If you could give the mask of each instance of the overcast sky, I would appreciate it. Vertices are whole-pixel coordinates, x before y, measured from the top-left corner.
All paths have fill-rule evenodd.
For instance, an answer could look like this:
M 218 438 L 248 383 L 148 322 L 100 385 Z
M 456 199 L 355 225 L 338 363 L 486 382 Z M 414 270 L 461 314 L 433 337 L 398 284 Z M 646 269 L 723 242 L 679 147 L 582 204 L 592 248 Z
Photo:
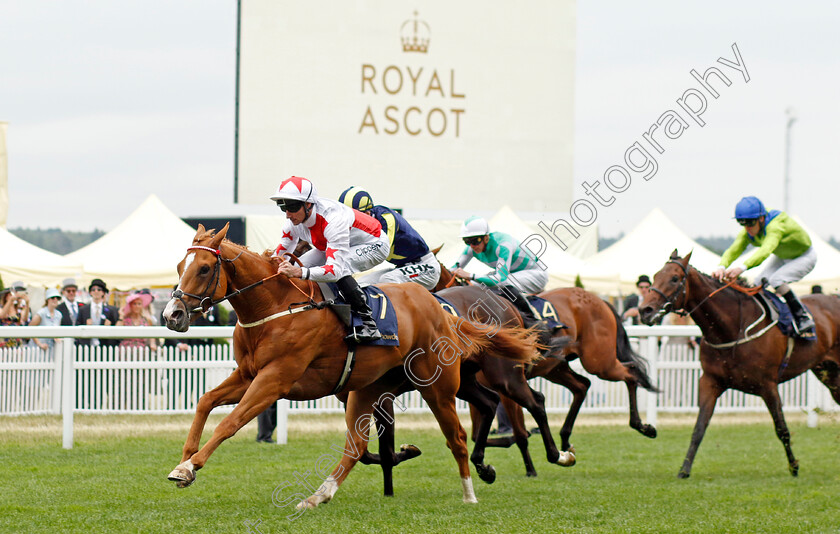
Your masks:
M 689 73 L 717 66 L 731 81 L 730 87 L 713 80 L 720 97 L 708 99 L 703 128 L 693 121 L 677 140 L 663 139 L 657 174 L 648 181 L 636 177 L 609 207 L 597 206 L 601 236 L 614 236 L 631 228 L 653 207 L 659 207 L 691 236 L 734 235 L 737 227 L 731 218 L 734 204 L 744 195 L 756 194 L 771 208 L 782 208 L 786 119 L 785 110 L 793 106 L 798 117 L 792 128 L 790 210 L 825 238 L 838 235 L 838 155 L 840 112 L 840 4 L 832 2 L 641 2 L 582 0 L 578 3 L 575 114 L 575 198 L 587 198 L 581 183 L 602 180 L 606 169 L 623 161 L 625 151 L 637 141 L 650 150 L 641 136 L 669 109 L 685 114 L 676 102 L 686 90 L 701 86 Z M 10 122 L 8 137 L 10 207 L 7 227 L 58 227 L 74 230 L 111 229 L 153 192 L 179 216 L 276 213 L 274 206 L 234 206 L 233 185 L 236 6 L 235 0 L 95 0 L 83 1 L 0 0 L 0 121 Z M 716 61 L 720 58 L 736 61 L 731 44 L 736 42 L 750 79 Z

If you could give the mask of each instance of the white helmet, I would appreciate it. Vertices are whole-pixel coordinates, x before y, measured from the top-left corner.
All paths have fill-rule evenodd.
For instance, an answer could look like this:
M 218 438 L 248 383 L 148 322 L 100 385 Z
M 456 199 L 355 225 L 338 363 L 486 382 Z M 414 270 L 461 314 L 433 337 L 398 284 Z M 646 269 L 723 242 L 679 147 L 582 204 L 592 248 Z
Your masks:
M 461 227 L 460 236 L 462 238 L 487 235 L 490 232 L 489 225 L 486 220 L 480 217 L 474 216 L 464 221 Z
M 307 202 L 315 202 L 317 198 L 317 192 L 310 180 L 302 177 L 293 176 L 282 182 L 270 199 L 276 201 L 283 199 L 293 200 Z

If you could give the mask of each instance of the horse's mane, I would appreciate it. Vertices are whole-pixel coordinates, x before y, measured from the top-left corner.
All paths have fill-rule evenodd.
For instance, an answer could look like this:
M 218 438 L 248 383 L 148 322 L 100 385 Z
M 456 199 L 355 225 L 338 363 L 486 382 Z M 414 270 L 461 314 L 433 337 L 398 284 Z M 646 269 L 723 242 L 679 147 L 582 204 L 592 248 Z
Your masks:
M 695 267 L 691 266 L 701 277 L 710 281 L 716 289 L 720 289 L 728 284 L 728 282 L 722 282 L 708 274 L 701 271 Z M 743 276 L 739 276 L 733 284 L 745 289 L 752 289 L 756 287 L 756 285 L 751 283 L 745 278 Z M 747 296 L 745 293 L 731 286 L 725 289 L 730 292 L 734 292 L 743 296 Z

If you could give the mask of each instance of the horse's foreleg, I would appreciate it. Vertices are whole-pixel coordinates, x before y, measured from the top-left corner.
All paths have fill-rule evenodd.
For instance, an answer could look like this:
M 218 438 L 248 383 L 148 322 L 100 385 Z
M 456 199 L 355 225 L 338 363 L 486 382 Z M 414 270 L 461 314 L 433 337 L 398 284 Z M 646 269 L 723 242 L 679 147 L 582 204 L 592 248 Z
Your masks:
M 474 374 L 466 374 L 462 376 L 458 397 L 470 403 L 475 409 L 477 417 L 473 419 L 473 427 L 472 436 L 475 443 L 470 459 L 474 466 L 480 479 L 487 483 L 494 483 L 496 476 L 495 468 L 489 464 L 484 464 L 485 453 L 488 435 L 494 418 L 499 400 L 498 394 L 478 383 Z
M 781 401 L 779 396 L 777 384 L 773 383 L 762 388 L 761 396 L 768 408 L 773 419 L 776 434 L 784 446 L 789 464 L 789 470 L 795 478 L 798 474 L 799 465 L 792 452 L 790 441 L 790 436 L 783 413 Z
M 342 456 L 337 465 L 316 492 L 312 495 L 298 503 L 297 509 L 314 508 L 323 503 L 329 502 L 334 496 L 338 489 L 362 455 L 370 438 L 370 425 L 373 418 L 373 405 L 377 398 L 377 391 L 370 389 L 365 389 L 350 392 L 347 399 L 345 413 L 346 433 L 345 448 Z
M 570 451 L 571 447 L 570 438 L 577 416 L 585 400 L 591 381 L 587 378 L 574 372 L 566 362 L 561 363 L 544 376 L 552 382 L 563 386 L 570 390 L 573 395 L 573 399 L 563 425 L 560 432 L 561 442 L 561 447 L 563 451 Z
M 201 396 L 197 405 L 194 419 L 184 446 L 181 461 L 184 462 L 199 450 L 200 440 L 207 419 L 211 411 L 216 407 L 239 402 L 251 382 L 243 378 L 237 368 L 231 375 L 215 388 Z
M 243 426 L 261 413 L 286 392 L 283 388 L 279 371 L 266 368 L 260 371 L 250 384 L 245 384 L 245 391 L 235 409 L 221 421 L 206 444 L 178 466 L 169 475 L 170 480 L 176 481 L 179 487 L 186 487 L 194 481 L 196 471 L 204 466 L 208 458 L 221 443 L 233 435 Z M 231 396 L 237 390 L 232 388 Z M 232 380 L 231 386 L 236 382 Z
M 691 437 L 691 441 L 682 468 L 678 474 L 678 478 L 689 478 L 691 469 L 696 453 L 713 413 L 717 399 L 723 393 L 724 389 L 719 386 L 714 379 L 705 374 L 700 377 L 698 388 L 699 388 L 698 399 L 699 411 L 697 420 Z
M 502 396 L 501 401 L 508 416 L 513 433 L 512 441 L 517 445 L 526 468 L 526 476 L 533 477 L 537 475 L 530 453 L 528 446 L 528 441 L 529 433 L 525 426 L 524 414 L 521 406 L 510 398 L 506 396 Z

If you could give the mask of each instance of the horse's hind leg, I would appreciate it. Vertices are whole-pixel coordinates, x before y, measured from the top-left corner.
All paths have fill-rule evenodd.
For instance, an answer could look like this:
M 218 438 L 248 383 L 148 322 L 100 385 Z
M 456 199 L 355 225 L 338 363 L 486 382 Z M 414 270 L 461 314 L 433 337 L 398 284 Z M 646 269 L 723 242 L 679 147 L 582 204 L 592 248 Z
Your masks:
M 656 438 L 657 434 L 656 428 L 652 425 L 648 424 L 643 424 L 639 414 L 637 398 L 637 382 L 635 378 L 624 380 L 628 391 L 628 395 L 630 416 L 629 426 L 648 438 Z
M 460 422 L 456 411 L 455 400 L 456 387 L 451 387 L 445 382 L 452 382 L 453 378 L 447 378 L 443 373 L 434 384 L 420 389 L 422 396 L 435 416 L 458 466 L 462 483 L 463 499 L 464 503 L 477 503 L 469 468 L 468 451 L 466 445 L 466 433 Z M 457 382 L 457 375 L 453 379 Z M 459 369 L 453 369 L 457 373 Z
M 715 405 L 717 400 L 724 390 L 715 381 L 715 380 L 704 373 L 700 378 L 698 387 L 699 391 L 698 401 L 699 409 L 698 417 L 691 437 L 691 441 L 682 468 L 678 474 L 678 478 L 689 478 L 691 469 L 698 448 L 702 440 L 709 422 L 714 412 Z
M 782 406 L 778 390 L 777 384 L 773 383 L 763 388 L 760 394 L 768 408 L 773 419 L 776 434 L 784 446 L 789 464 L 789 470 L 795 478 L 798 474 L 799 465 L 793 454 L 790 442 L 790 436 L 782 410 Z
M 568 363 L 563 361 L 544 376 L 552 382 L 563 386 L 570 390 L 573 395 L 573 399 L 563 425 L 560 432 L 561 442 L 561 449 L 564 451 L 570 451 L 571 447 L 570 438 L 577 416 L 585 400 L 591 381 L 587 378 L 574 372 L 570 367 Z

